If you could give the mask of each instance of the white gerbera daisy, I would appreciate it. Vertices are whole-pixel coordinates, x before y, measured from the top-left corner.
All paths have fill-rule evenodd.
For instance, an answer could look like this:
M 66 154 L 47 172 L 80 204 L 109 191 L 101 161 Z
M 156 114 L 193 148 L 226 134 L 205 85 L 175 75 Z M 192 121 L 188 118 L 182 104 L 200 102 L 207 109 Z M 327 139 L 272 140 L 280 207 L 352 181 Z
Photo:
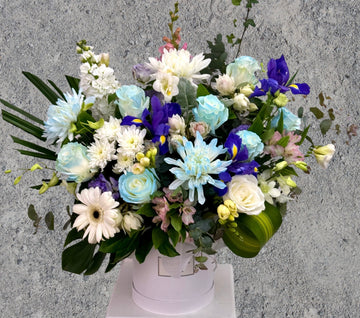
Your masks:
M 123 130 L 117 134 L 117 141 L 120 148 L 117 152 L 122 153 L 125 155 L 131 156 L 135 156 L 137 152 L 143 152 L 145 148 L 144 145 L 144 138 L 146 134 L 146 130 L 144 129 L 137 128 L 136 126 L 132 125 L 132 126 L 121 129 Z
M 120 204 L 114 200 L 111 192 L 103 192 L 97 187 L 95 188 L 83 189 L 81 193 L 77 193 L 77 198 L 83 204 L 75 204 L 73 207 L 73 212 L 79 215 L 76 219 L 73 225 L 79 231 L 86 228 L 83 237 L 84 238 L 88 235 L 88 242 L 91 244 L 99 243 L 102 239 L 103 235 L 107 239 L 112 237 L 120 230 L 116 225 L 116 220 L 118 216 L 116 207 Z
M 210 59 L 204 59 L 204 55 L 202 53 L 192 57 L 189 51 L 183 49 L 179 50 L 173 49 L 168 50 L 164 49 L 164 52 L 160 60 L 153 58 L 149 58 L 150 63 L 146 64 L 150 69 L 156 73 L 157 72 L 169 73 L 173 76 L 185 78 L 194 84 L 198 83 L 202 80 L 208 79 L 209 75 L 207 74 L 200 74 L 200 71 L 208 66 L 211 61 Z M 156 77 L 156 74 L 153 74 L 154 78 Z
M 111 142 L 115 141 L 118 133 L 120 133 L 122 128 L 120 125 L 121 123 L 121 119 L 113 118 L 115 117 L 110 116 L 109 121 L 104 122 L 104 124 L 101 128 L 97 129 L 94 138 L 101 140 L 105 139 Z
M 115 154 L 116 150 L 115 149 L 114 142 L 110 143 L 105 139 L 100 140 L 95 138 L 95 142 L 91 144 L 88 148 L 87 154 L 88 154 L 90 160 L 89 161 L 89 165 L 92 170 L 95 170 L 99 168 L 102 170 L 104 169 L 108 162 L 109 162 L 118 158 Z

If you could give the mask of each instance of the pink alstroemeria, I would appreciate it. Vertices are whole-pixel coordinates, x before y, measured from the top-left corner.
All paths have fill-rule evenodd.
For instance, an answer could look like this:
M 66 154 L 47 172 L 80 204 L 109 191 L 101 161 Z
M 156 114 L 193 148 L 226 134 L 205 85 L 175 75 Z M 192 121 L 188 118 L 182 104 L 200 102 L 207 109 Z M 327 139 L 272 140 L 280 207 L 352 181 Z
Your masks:
M 272 157 L 276 157 L 281 156 L 289 163 L 299 161 L 304 161 L 304 156 L 299 146 L 295 144 L 301 140 L 301 136 L 293 133 L 295 132 L 289 132 L 286 134 L 280 134 L 277 130 L 272 137 L 267 143 L 264 149 L 264 152 L 271 155 Z M 283 147 L 277 144 L 279 140 L 285 136 L 289 136 L 289 140 L 287 146 Z
M 189 225 L 190 223 L 194 223 L 193 217 L 192 216 L 196 213 L 196 209 L 192 206 L 194 204 L 188 199 L 186 199 L 182 208 L 180 208 L 181 218 L 182 216 L 182 221 L 185 225 Z
M 170 209 L 169 210 L 169 205 L 167 199 L 164 197 L 155 197 L 152 201 L 152 203 L 156 205 L 153 208 L 156 212 L 158 215 L 153 218 L 152 222 L 155 223 L 162 222 L 162 223 L 160 227 L 162 230 L 166 232 L 168 227 L 170 224 L 170 219 L 171 218 L 167 217 L 167 213 Z
M 173 203 L 176 202 L 183 202 L 182 192 L 180 190 L 179 192 L 175 194 L 175 191 L 171 190 L 168 188 L 163 188 L 163 190 L 168 201 Z

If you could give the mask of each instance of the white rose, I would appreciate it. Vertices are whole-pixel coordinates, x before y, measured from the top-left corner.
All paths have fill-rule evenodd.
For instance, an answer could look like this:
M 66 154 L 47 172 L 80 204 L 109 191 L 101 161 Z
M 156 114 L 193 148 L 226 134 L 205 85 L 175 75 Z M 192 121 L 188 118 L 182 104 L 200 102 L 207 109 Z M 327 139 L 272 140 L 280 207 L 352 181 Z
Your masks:
M 264 202 L 265 200 L 264 195 L 261 190 L 258 186 L 258 182 L 256 178 L 252 175 L 235 175 L 232 179 L 227 185 L 229 191 L 223 196 L 224 200 L 230 199 L 235 203 L 239 213 L 245 213 L 249 215 L 257 215 L 261 213 L 265 208 Z
M 168 119 L 168 123 L 170 127 L 169 133 L 172 134 L 179 134 L 184 136 L 185 134 L 185 130 L 186 126 L 184 118 L 177 114 Z

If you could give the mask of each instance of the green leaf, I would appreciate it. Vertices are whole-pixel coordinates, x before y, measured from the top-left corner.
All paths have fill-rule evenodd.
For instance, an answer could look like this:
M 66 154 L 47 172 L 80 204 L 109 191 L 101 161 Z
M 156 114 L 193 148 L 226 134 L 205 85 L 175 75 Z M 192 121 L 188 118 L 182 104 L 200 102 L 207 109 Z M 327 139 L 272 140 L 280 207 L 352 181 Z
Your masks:
M 198 97 L 202 96 L 206 96 L 210 94 L 206 87 L 202 84 L 201 83 L 198 85 L 197 92 L 196 96 Z
M 229 44 L 233 44 L 233 41 L 235 37 L 233 33 L 229 34 L 231 35 L 226 35 L 227 39 L 227 41 Z
M 305 108 L 301 107 L 298 109 L 298 117 L 301 118 L 303 117 L 304 109 Z
M 208 67 L 201 72 L 203 72 L 207 74 L 210 74 L 219 69 L 220 73 L 225 73 L 226 69 L 226 60 L 228 55 L 226 51 L 225 46 L 222 40 L 222 35 L 218 34 L 213 43 L 211 41 L 207 41 L 207 43 L 211 52 L 212 53 L 209 53 L 205 54 L 205 58 L 209 58 L 212 60 L 211 61 Z
M 45 222 L 49 230 L 54 230 L 54 216 L 52 212 L 48 212 L 45 216 Z
M 307 135 L 308 131 L 310 127 L 310 125 L 308 125 L 304 130 L 301 135 L 301 139 L 300 141 L 295 144 L 297 145 L 301 145 L 305 139 Z
M 199 257 L 195 257 L 195 260 L 200 263 L 205 263 L 207 261 L 208 257 L 204 256 L 197 256 Z
M 62 254 L 62 269 L 73 273 L 80 274 L 88 268 L 91 263 L 93 256 L 95 250 L 96 244 L 88 244 L 87 240 L 83 240 L 78 243 L 71 246 L 65 249 Z
M 283 125 L 284 115 L 283 117 L 283 112 L 281 112 L 280 116 L 276 130 L 282 134 L 283 130 L 284 130 Z
M 236 6 L 239 6 L 240 5 L 242 0 L 232 0 L 232 4 Z
M 106 253 L 103 253 L 98 251 L 94 256 L 91 261 L 84 275 L 91 275 L 98 271 L 98 270 L 102 264 L 106 256 Z
M 324 119 L 320 124 L 320 129 L 322 134 L 325 135 L 330 128 L 332 124 L 332 121 L 329 119 Z
M 318 119 L 320 119 L 324 117 L 324 114 L 319 108 L 315 107 L 311 107 L 310 110 L 315 116 Z
M 170 240 L 166 240 L 158 249 L 161 254 L 171 257 L 174 257 L 180 255 L 169 241 Z
M 99 251 L 106 253 L 116 253 L 115 261 L 119 261 L 123 258 L 131 254 L 135 249 L 138 242 L 139 236 L 139 232 L 136 232 L 134 235 L 130 236 L 121 232 L 119 232 L 113 237 L 109 239 L 102 241 L 100 245 Z
M 28 72 L 23 72 L 23 73 L 28 80 L 35 86 L 39 89 L 42 94 L 53 104 L 56 104 L 57 100 L 61 97 L 57 94 L 46 84 L 38 77 L 35 75 Z
M 257 134 L 257 135 L 261 135 L 264 129 L 263 121 L 262 120 L 259 113 L 252 124 L 249 128 L 248 130 L 253 132 Z
M 14 105 L 13 105 L 2 99 L 0 99 L 0 102 L 5 106 L 15 111 L 33 121 L 41 125 L 44 125 L 44 123 L 42 120 L 35 116 L 21 109 Z
M 279 145 L 285 148 L 288 144 L 290 139 L 290 136 L 285 136 L 281 138 L 277 143 L 277 145 Z
M 65 76 L 68 83 L 71 89 L 74 89 L 78 94 L 79 88 L 80 79 L 70 76 L 67 75 Z
M 335 117 L 333 108 L 332 108 L 328 110 L 328 113 L 329 117 L 332 121 L 335 120 Z
M 57 156 L 55 152 L 44 147 L 43 147 L 31 142 L 18 138 L 12 135 L 9 136 L 12 138 L 13 142 L 24 146 L 29 148 L 33 150 L 35 150 L 44 154 L 46 154 L 51 158 L 53 158 L 50 160 L 56 160 Z
M 191 109 L 197 105 L 196 96 L 196 89 L 194 88 L 189 80 L 182 78 L 181 78 L 178 85 L 179 93 L 176 97 L 176 102 L 181 105 L 184 115 L 185 118 L 189 119 Z
M 151 203 L 145 203 L 147 204 L 144 204 L 136 211 L 136 215 L 137 214 L 143 215 L 148 217 L 152 217 L 156 215 L 156 212 L 153 210 L 152 205 Z
M 298 175 L 293 167 L 288 166 L 286 167 L 280 171 L 279 172 L 280 175 L 287 176 L 291 175 L 298 176 Z
M 253 19 L 246 19 L 244 23 L 243 24 L 245 28 L 248 28 L 250 26 L 255 27 L 256 25 Z
M 175 214 L 170 217 L 171 219 L 171 224 L 177 232 L 180 232 L 182 227 L 182 220 L 179 214 Z
M 45 154 L 36 152 L 28 151 L 20 149 L 16 149 L 20 154 L 33 157 L 45 159 L 51 160 L 55 161 L 57 159 L 52 156 Z
M 237 228 L 233 228 L 225 227 L 223 238 L 224 242 L 232 252 L 239 256 L 249 258 L 256 256 L 267 241 L 268 241 L 281 225 L 282 219 L 279 209 L 265 202 L 265 210 L 258 215 L 254 215 L 240 214 L 238 218 L 236 218 Z
M 39 217 L 35 210 L 34 205 L 30 204 L 32 205 L 29 205 L 28 210 L 28 216 L 31 220 L 36 221 L 40 218 Z
M 84 230 L 79 231 L 75 228 L 72 228 L 69 232 L 66 238 L 64 243 L 64 247 L 68 245 L 69 244 L 74 241 L 82 238 L 84 234 Z
M 59 89 L 55 83 L 53 81 L 49 80 L 48 81 L 51 85 L 57 92 L 64 101 L 65 99 L 65 97 L 61 89 Z
M 36 126 L 29 122 L 23 119 L 4 110 L 2 110 L 2 116 L 4 120 L 28 133 L 41 140 L 43 141 L 47 140 L 43 137 L 42 136 L 44 131 L 41 127 Z
M 167 233 L 173 245 L 176 246 L 178 242 L 179 242 L 180 234 L 179 232 L 172 228 L 168 228 L 168 229 Z
M 152 236 L 151 230 L 147 230 L 140 238 L 140 240 L 135 252 L 135 256 L 137 260 L 140 264 L 144 262 L 146 257 L 152 248 L 153 247 Z
M 158 249 L 161 244 L 168 239 L 168 237 L 166 233 L 159 228 L 157 227 L 152 230 L 152 241 L 155 248 Z
M 115 260 L 115 253 L 111 253 L 113 254 L 110 254 L 109 262 L 107 267 L 106 268 L 105 273 L 107 273 L 113 269 L 116 265 L 117 263 L 113 260 Z

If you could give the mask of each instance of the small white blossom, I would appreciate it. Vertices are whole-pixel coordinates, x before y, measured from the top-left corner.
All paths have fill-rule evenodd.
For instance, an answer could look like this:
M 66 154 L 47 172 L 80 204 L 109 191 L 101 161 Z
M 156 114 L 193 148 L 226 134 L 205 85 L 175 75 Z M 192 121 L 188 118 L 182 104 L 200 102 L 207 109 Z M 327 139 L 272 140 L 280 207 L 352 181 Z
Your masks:
M 89 164 L 91 169 L 94 170 L 100 168 L 102 171 L 108 163 L 109 162 L 114 160 L 118 157 L 115 154 L 116 150 L 115 149 L 114 142 L 110 144 L 107 140 L 103 140 L 95 139 L 95 142 L 91 144 L 89 148 L 88 149 L 88 155 L 90 159 Z
M 146 130 L 144 129 L 137 128 L 136 126 L 132 125 L 133 126 L 123 127 L 122 131 L 117 134 L 117 141 L 120 149 L 117 151 L 129 156 L 134 156 L 139 152 L 143 152 L 145 148 L 144 143 L 144 138 L 146 134 Z
M 155 76 L 155 81 L 153 85 L 154 90 L 163 94 L 165 101 L 166 102 L 170 102 L 173 96 L 177 96 L 179 92 L 178 88 L 179 78 L 163 72 L 157 72 Z
M 132 169 L 132 167 L 135 161 L 135 155 L 127 155 L 120 152 L 118 152 L 117 157 L 117 162 L 113 167 L 113 172 L 117 174 L 120 174 L 127 171 L 131 171 Z
M 104 124 L 101 128 L 97 129 L 95 133 L 94 138 L 102 140 L 103 139 L 107 140 L 111 142 L 116 140 L 118 134 L 121 133 L 122 128 L 121 123 L 121 119 L 113 118 L 115 117 L 110 116 L 109 121 L 104 122 Z

